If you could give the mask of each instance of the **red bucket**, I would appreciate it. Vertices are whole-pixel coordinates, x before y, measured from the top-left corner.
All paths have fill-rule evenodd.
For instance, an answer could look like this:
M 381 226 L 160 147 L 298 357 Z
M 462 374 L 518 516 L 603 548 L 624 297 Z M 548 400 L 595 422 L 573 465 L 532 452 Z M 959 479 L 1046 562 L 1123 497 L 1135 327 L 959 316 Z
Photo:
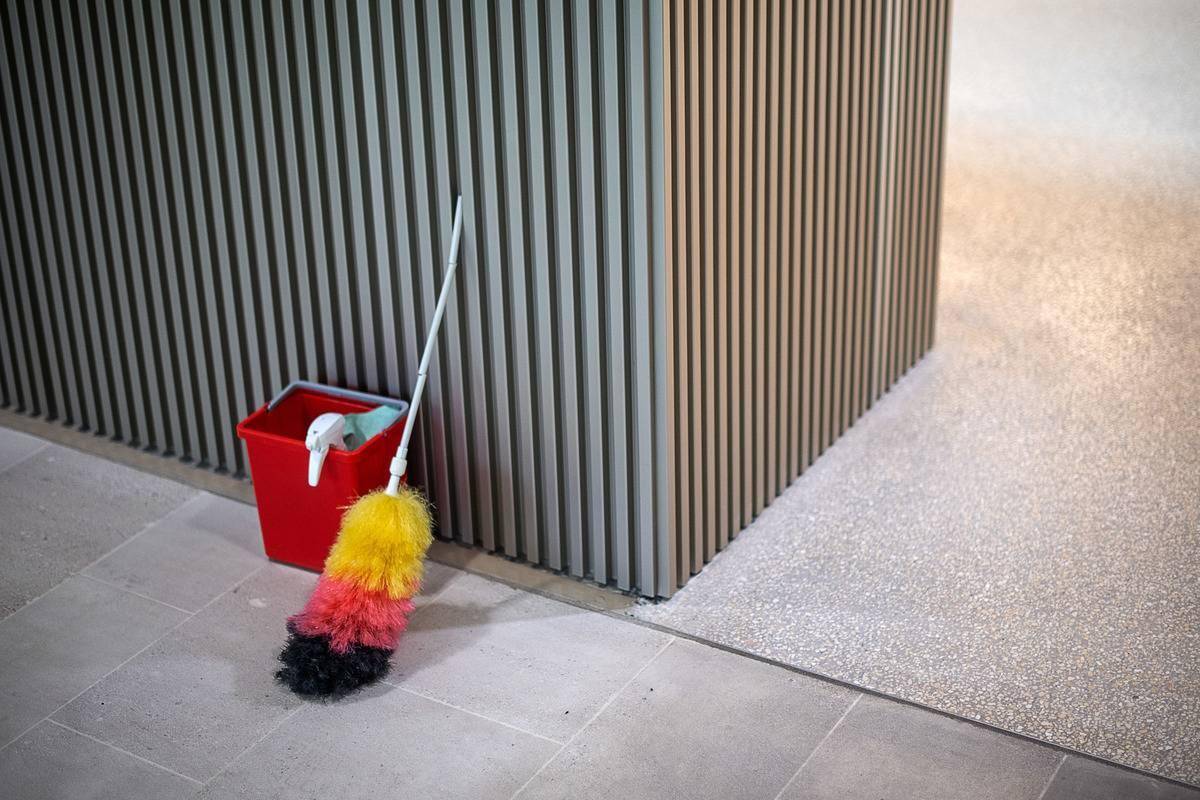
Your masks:
M 361 495 L 386 486 L 389 466 L 401 439 L 408 406 L 407 402 L 308 383 L 287 388 L 279 400 L 258 409 L 238 424 L 237 433 L 246 443 L 266 555 L 272 560 L 320 571 L 337 534 L 343 511 Z M 308 485 L 309 452 L 304 441 L 310 422 L 323 413 L 355 414 L 368 411 L 382 404 L 400 409 L 403 415 L 392 425 L 353 451 L 329 450 L 316 488 Z

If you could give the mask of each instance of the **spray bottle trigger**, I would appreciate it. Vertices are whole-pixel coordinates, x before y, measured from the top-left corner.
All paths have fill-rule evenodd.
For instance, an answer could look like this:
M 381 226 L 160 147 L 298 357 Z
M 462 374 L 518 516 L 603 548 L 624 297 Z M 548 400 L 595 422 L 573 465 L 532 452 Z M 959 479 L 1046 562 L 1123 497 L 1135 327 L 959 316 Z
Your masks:
M 331 412 L 322 414 L 311 422 L 306 436 L 305 443 L 310 452 L 308 471 L 308 486 L 313 487 L 317 486 L 324 461 L 330 448 L 345 450 L 344 436 L 345 428 L 345 417 L 340 414 Z

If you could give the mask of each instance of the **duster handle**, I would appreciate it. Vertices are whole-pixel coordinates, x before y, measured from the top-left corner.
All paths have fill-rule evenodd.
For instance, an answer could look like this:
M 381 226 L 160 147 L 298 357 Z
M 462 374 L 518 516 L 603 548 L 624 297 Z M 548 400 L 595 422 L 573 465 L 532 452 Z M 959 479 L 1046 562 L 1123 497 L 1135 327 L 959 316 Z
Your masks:
M 444 315 L 457 267 L 462 225 L 462 199 L 459 195 L 456 200 L 452 235 L 448 265 L 425 347 L 419 367 L 417 378 L 401 441 L 389 468 L 390 477 L 386 493 L 392 496 L 398 496 L 400 481 L 406 473 L 408 448 L 425 387 L 430 362 L 436 343 L 436 338 Z

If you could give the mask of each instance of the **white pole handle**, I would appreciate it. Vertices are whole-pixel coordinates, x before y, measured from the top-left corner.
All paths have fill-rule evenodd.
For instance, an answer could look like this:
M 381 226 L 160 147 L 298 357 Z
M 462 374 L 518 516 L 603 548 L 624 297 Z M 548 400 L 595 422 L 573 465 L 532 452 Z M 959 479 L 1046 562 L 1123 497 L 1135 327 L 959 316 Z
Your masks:
M 398 496 L 400 481 L 406 473 L 408 448 L 423 394 L 432 355 L 435 348 L 437 334 L 441 324 L 457 268 L 459 246 L 461 237 L 462 221 L 461 195 L 456 200 L 452 235 L 448 265 L 425 347 L 419 367 L 417 379 L 404 430 L 401 441 L 389 469 L 390 477 L 386 493 L 392 496 Z

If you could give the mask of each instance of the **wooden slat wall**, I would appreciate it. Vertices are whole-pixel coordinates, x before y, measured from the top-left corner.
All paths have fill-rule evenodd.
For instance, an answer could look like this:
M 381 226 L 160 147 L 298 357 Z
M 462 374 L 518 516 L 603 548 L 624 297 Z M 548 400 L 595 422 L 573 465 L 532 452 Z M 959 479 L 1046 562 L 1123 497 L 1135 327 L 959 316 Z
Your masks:
M 867 0 L 851 3 L 775 0 L 666 0 L 664 9 L 666 252 L 667 318 L 674 357 L 665 375 L 675 412 L 667 433 L 676 582 L 680 586 L 817 458 L 928 350 L 933 341 L 949 0 Z

